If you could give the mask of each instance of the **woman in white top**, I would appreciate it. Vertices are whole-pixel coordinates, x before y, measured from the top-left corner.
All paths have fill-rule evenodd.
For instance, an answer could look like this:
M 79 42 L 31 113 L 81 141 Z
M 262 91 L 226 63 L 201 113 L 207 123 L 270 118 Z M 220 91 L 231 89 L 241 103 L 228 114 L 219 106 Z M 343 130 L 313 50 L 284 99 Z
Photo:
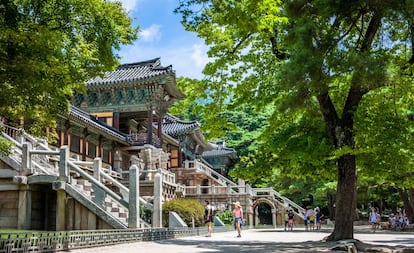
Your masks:
M 372 206 L 371 211 L 369 214 L 369 222 L 370 222 L 372 226 L 373 232 L 375 232 L 378 225 L 380 221 L 380 217 L 378 213 L 377 212 L 375 207 L 373 207 Z

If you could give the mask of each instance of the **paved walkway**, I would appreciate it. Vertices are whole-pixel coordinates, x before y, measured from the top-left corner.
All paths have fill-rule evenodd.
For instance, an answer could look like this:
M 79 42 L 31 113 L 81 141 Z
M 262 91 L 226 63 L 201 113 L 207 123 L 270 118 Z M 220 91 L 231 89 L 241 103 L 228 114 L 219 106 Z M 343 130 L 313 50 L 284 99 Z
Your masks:
M 149 242 L 139 242 L 94 248 L 75 250 L 70 251 L 76 253 L 87 253 L 91 252 L 108 253 L 113 253 L 117 252 L 121 253 L 191 253 L 224 252 L 228 253 L 245 252 L 252 252 L 256 253 L 267 252 L 289 252 L 298 253 L 321 252 L 339 252 L 330 250 L 335 244 L 322 242 L 322 239 L 330 234 L 331 230 L 327 229 L 317 232 L 305 232 L 302 227 L 290 232 L 286 232 L 281 229 L 254 229 L 242 231 L 242 238 L 237 238 L 235 232 L 224 232 L 216 233 L 211 237 L 198 236 Z M 362 242 L 377 245 L 394 246 L 414 249 L 414 233 L 407 232 L 378 231 L 375 233 L 370 232 L 368 227 L 359 227 L 355 232 L 354 237 Z

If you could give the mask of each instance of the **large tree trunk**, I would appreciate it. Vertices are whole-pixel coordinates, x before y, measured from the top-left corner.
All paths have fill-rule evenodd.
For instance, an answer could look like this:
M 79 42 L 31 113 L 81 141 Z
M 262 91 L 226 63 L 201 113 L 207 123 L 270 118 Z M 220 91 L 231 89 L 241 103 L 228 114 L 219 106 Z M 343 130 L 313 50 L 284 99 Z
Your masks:
M 356 184 L 357 180 L 356 169 L 356 163 L 355 156 L 347 154 L 339 158 L 338 163 L 338 177 L 336 201 L 335 220 L 335 225 L 334 230 L 327 240 L 331 240 L 353 239 L 353 222 L 355 213 L 356 205 Z
M 351 152 L 340 156 L 337 163 L 337 190 L 336 197 L 335 220 L 335 227 L 333 233 L 326 239 L 331 240 L 353 239 L 353 223 L 355 215 L 356 205 L 356 186 L 357 182 L 356 167 L 356 158 Z M 353 150 L 355 146 L 353 128 L 354 124 L 353 119 L 355 111 L 364 94 L 363 90 L 351 87 L 342 114 L 342 118 L 338 117 L 334 106 L 328 94 L 324 93 L 320 94 L 318 98 L 328 131 L 328 133 L 332 140 L 336 149 L 349 148 Z
M 414 220 L 414 189 L 410 188 L 409 190 L 404 190 L 406 189 L 398 188 L 399 194 L 404 204 L 405 213 L 411 222 Z

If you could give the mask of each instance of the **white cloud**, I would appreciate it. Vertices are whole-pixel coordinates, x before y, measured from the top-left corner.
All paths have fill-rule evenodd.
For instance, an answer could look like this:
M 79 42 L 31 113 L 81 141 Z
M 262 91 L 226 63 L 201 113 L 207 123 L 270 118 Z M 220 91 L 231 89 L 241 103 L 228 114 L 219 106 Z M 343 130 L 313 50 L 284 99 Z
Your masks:
M 139 1 L 140 3 L 140 0 L 116 0 L 119 1 L 123 4 L 122 5 L 128 12 L 134 10 L 138 4 Z
M 150 42 L 159 41 L 161 38 L 161 34 L 160 30 L 161 26 L 156 24 L 152 24 L 151 26 L 145 29 L 142 29 L 140 33 L 139 34 L 139 38 L 146 42 Z
M 186 77 L 198 79 L 201 79 L 205 76 L 201 73 L 208 60 L 206 53 L 207 47 L 200 44 L 195 44 L 187 46 L 182 44 L 180 45 L 172 45 L 161 47 L 157 46 L 153 47 L 138 42 L 133 45 L 123 48 L 120 53 L 122 63 L 129 63 L 147 60 L 159 57 L 161 57 L 161 65 L 166 66 L 171 65 L 176 72 L 176 77 Z
M 209 60 L 208 59 L 206 52 L 206 47 L 201 44 L 194 44 L 192 47 L 193 51 L 191 55 L 191 58 L 195 63 L 197 67 L 204 67 Z

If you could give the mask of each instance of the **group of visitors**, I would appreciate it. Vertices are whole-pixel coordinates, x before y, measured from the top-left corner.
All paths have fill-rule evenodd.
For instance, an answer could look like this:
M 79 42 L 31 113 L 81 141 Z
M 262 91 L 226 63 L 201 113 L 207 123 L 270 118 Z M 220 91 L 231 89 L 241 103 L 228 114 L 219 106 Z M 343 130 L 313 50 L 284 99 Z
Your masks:
M 397 214 L 391 213 L 389 216 L 389 224 L 391 229 L 399 231 L 400 230 L 404 230 L 409 224 L 410 223 L 408 218 L 405 214 L 403 210 L 401 208 L 397 208 L 396 213 Z
M 308 207 L 304 213 L 303 212 L 303 217 L 305 229 L 305 231 L 320 230 L 321 228 L 321 224 L 323 215 L 322 214 L 319 207 L 317 207 L 313 209 Z M 287 209 L 285 215 L 285 231 L 289 230 L 292 231 L 295 223 L 294 220 L 294 213 L 291 209 Z
M 241 230 L 242 226 L 244 223 L 243 214 L 243 210 L 239 201 L 233 203 L 234 207 L 233 211 L 232 211 L 234 218 L 234 227 L 237 233 L 237 237 L 241 237 Z M 211 237 L 212 227 L 212 222 L 214 222 L 214 219 L 213 208 L 210 204 L 208 200 L 204 201 L 205 210 L 204 217 L 204 221 L 207 227 L 207 233 L 206 237 Z
M 404 210 L 400 208 L 397 208 L 395 214 L 394 213 L 390 213 L 388 219 L 388 224 L 390 229 L 399 231 L 400 230 L 404 230 L 409 224 L 410 223 L 408 218 L 405 214 Z M 369 214 L 369 221 L 371 225 L 372 231 L 375 232 L 380 226 L 381 219 L 381 215 L 379 213 L 377 208 L 371 206 L 371 210 Z

